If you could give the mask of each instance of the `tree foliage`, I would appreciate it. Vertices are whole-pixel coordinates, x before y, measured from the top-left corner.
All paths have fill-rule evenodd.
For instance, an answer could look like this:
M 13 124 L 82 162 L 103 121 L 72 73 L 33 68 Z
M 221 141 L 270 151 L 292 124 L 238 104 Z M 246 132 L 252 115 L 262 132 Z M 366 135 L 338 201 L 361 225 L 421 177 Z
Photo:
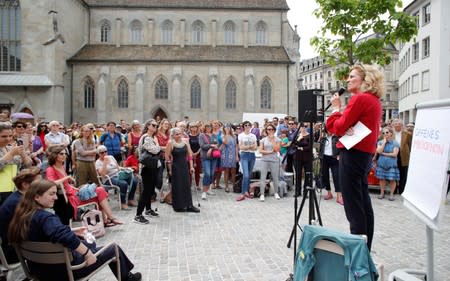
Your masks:
M 389 64 L 391 60 L 391 53 L 392 47 L 398 42 L 409 42 L 417 33 L 416 18 L 408 15 L 399 10 L 402 5 L 402 0 L 315 0 L 320 5 L 314 12 L 315 16 L 323 19 L 324 23 L 320 30 L 319 35 L 312 38 L 311 43 L 328 64 L 338 67 L 337 76 L 340 79 L 346 75 L 350 66 L 359 63 L 369 64 L 376 63 L 382 66 Z M 331 32 L 332 39 L 325 37 Z M 371 34 L 375 36 L 367 36 Z

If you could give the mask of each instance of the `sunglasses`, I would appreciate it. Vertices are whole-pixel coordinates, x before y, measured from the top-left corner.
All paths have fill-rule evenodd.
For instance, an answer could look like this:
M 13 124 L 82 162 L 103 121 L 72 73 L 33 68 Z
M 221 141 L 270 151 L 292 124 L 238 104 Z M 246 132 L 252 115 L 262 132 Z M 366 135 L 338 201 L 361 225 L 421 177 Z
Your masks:
M 157 127 L 159 125 L 155 124 L 149 124 L 153 127 Z
M 249 124 L 245 124 L 244 127 L 251 127 L 251 125 Z
M 105 151 L 100 151 L 99 154 L 103 154 L 107 152 Z
M 16 128 L 23 128 L 25 127 L 21 125 L 17 125 Z
M 385 131 L 385 132 L 382 133 L 384 134 L 389 134 L 390 132 L 389 131 Z

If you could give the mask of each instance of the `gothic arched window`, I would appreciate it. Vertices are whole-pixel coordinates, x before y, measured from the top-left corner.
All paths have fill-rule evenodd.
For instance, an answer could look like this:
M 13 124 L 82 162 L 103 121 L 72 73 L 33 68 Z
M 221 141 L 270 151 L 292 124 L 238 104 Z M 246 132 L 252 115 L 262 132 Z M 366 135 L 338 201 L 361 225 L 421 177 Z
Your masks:
M 225 108 L 228 109 L 236 109 L 236 85 L 234 81 L 232 80 L 230 80 L 226 85 L 226 87 L 225 92 L 226 90 L 225 97 Z
M 91 78 L 87 78 L 84 83 L 84 108 L 95 108 L 95 88 L 93 80 Z
M 128 102 L 129 98 L 128 91 L 128 85 L 124 78 L 119 83 L 117 92 L 118 94 L 118 107 L 121 108 L 128 108 Z
M 191 98 L 191 108 L 194 109 L 200 109 L 201 107 L 201 87 L 200 83 L 196 78 L 191 84 L 190 94 Z
M 261 102 L 261 109 L 270 109 L 271 107 L 271 106 L 272 87 L 270 83 L 267 79 L 265 79 L 262 84 L 261 87 L 261 92 L 260 96 Z
M 166 81 L 162 78 L 161 78 L 156 82 L 155 87 L 155 98 L 158 99 L 168 99 L 168 85 Z
M 0 0 L 0 27 L 1 25 L 0 34 L 0 71 L 21 71 L 21 12 L 20 5 L 18 0 Z

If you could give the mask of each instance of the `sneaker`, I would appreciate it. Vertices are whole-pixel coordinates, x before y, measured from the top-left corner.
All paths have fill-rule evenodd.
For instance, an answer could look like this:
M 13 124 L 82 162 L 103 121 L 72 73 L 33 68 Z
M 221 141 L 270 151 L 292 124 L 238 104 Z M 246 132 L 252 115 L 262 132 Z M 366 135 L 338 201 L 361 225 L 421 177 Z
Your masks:
M 207 193 L 209 195 L 216 195 L 216 193 L 211 190 L 208 190 Z
M 324 198 L 324 200 L 329 200 L 333 198 L 333 197 L 332 193 L 327 193 L 327 194 Z
M 136 223 L 141 224 L 149 224 L 149 220 L 147 219 L 142 215 L 137 215 L 139 216 L 134 216 L 136 217 L 132 220 Z M 132 278 L 131 280 L 133 280 Z
M 202 200 L 206 200 L 207 196 L 207 193 L 206 192 L 202 192 L 202 197 L 201 195 Z
M 187 208 L 186 211 L 186 212 L 190 212 L 199 213 L 200 211 L 200 209 L 199 209 L 194 206 L 191 206 Z
M 266 201 L 265 200 L 265 196 L 263 194 L 259 196 L 261 197 L 258 199 L 262 202 Z
M 153 216 L 156 217 L 160 215 L 153 210 L 151 208 L 150 210 L 146 210 L 145 213 L 145 215 L 149 216 Z
M 236 198 L 236 201 L 240 201 L 245 200 L 246 196 L 242 194 L 240 195 Z
M 279 200 L 280 198 L 279 194 L 277 193 L 274 194 L 275 199 Z
M 129 273 L 126 280 L 124 281 L 140 281 L 142 280 L 142 276 L 141 273 L 138 272 L 134 273 L 129 272 Z

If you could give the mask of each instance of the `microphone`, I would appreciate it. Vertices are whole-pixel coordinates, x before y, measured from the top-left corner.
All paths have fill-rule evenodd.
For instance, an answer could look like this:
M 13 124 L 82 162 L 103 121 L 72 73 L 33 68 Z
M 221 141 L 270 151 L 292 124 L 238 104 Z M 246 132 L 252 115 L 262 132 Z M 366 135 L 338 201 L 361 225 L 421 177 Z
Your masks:
M 340 88 L 338 91 L 338 95 L 340 96 L 347 90 L 344 88 Z M 325 113 L 330 107 L 332 105 L 331 102 L 330 102 L 324 110 Z

